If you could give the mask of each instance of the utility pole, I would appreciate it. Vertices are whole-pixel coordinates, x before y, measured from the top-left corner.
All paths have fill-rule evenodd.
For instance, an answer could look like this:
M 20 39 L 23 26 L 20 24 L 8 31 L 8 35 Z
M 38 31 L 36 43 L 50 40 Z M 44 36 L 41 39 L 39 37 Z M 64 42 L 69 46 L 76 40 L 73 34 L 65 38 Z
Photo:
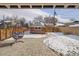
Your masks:
M 55 14 L 56 16 L 55 7 L 54 10 L 54 15 L 53 19 L 54 23 L 53 21 L 54 27 L 56 25 L 55 20 Z
M 56 15 L 55 11 L 55 7 L 54 10 L 54 19 L 55 17 L 55 13 Z

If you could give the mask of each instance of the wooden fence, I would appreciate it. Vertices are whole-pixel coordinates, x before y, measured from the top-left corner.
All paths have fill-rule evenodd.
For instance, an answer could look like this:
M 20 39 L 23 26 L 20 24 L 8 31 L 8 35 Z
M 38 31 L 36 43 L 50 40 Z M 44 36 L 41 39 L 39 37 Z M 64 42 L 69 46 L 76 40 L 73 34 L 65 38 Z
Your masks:
M 63 32 L 65 34 L 72 34 L 79 35 L 79 27 L 45 27 L 47 28 L 43 28 L 42 31 L 43 32 Z M 28 31 L 28 28 L 22 27 L 20 28 L 10 28 L 0 29 L 0 41 L 2 41 L 11 37 L 13 32 L 21 32 Z
M 79 27 L 59 27 L 61 33 L 62 32 L 65 34 L 70 34 L 79 35 Z
M 12 33 L 15 32 L 20 32 L 27 31 L 27 28 L 22 27 L 20 28 L 8 28 L 0 29 L 0 41 L 2 41 L 11 37 L 12 37 Z
M 45 30 L 45 32 L 60 32 L 60 29 L 57 27 L 46 27 Z
M 11 33 L 12 29 L 13 28 L 7 28 L 9 29 L 4 28 L 6 29 L 0 29 L 0 40 L 4 40 L 11 37 L 12 31 Z
M 45 32 L 61 32 L 65 34 L 70 34 L 79 35 L 79 27 L 46 27 L 45 30 Z

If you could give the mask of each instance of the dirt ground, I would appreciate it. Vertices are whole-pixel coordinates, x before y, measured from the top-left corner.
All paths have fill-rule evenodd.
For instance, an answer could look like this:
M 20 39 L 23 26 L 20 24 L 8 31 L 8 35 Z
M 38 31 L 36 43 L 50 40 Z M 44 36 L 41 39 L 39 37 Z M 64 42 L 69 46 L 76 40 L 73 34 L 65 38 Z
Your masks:
M 0 47 L 0 55 L 5 56 L 59 56 L 60 54 L 55 51 L 50 49 L 44 45 L 43 40 L 45 39 L 30 39 L 24 38 L 20 41 L 24 41 L 24 43 L 20 42 L 16 43 L 11 46 L 8 44 L 13 41 L 9 40 L 8 40 L 6 44 L 6 40 L 3 45 L 3 46 Z

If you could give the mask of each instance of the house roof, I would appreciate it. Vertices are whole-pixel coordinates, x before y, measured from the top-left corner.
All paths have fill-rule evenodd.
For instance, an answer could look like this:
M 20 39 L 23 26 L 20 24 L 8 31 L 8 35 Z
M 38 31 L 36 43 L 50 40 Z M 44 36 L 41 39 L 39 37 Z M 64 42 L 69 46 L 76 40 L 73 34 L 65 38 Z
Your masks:
M 44 23 L 40 22 L 41 21 L 34 20 L 31 26 L 42 27 L 44 27 Z

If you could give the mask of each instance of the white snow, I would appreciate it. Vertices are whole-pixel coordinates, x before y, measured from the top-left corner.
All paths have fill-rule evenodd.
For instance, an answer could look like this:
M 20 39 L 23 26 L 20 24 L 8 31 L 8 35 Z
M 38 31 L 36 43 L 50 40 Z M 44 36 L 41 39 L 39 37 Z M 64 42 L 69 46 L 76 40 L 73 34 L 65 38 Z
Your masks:
M 72 38 L 66 36 L 61 33 L 61 34 L 54 33 L 50 33 L 47 35 L 48 37 L 44 39 L 46 40 L 43 41 L 48 47 L 57 51 L 58 52 L 62 53 L 64 55 L 71 55 L 72 56 L 79 55 L 79 41 Z M 48 36 L 48 35 L 49 35 L 50 36 Z
M 1 41 L 1 43 L 13 43 L 15 41 L 14 38 L 10 37 L 12 38 L 5 39 L 4 41 Z
M 79 24 L 73 24 L 75 25 L 71 25 L 68 27 L 79 27 Z
M 47 36 L 44 34 L 28 34 L 27 36 L 27 34 L 22 37 L 25 38 L 32 39 L 30 38 L 34 39 L 38 39 L 37 38 L 39 39 L 40 38 L 45 38 Z
M 5 39 L 8 40 L 14 40 L 14 38 L 10 37 L 12 38 Z
M 63 26 L 65 24 L 57 23 L 55 26 L 57 27 L 58 26 Z

